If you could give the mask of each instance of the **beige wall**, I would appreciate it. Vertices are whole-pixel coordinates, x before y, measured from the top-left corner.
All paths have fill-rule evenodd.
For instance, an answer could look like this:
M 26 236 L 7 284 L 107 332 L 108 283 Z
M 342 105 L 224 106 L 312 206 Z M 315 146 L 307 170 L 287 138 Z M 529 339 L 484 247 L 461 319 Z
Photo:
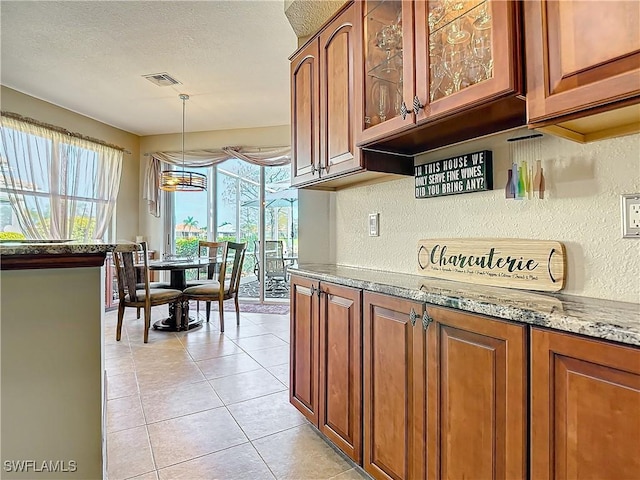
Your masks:
M 494 152 L 495 190 L 427 199 L 415 199 L 413 177 L 382 184 L 343 190 L 336 193 L 336 260 L 338 264 L 417 274 L 416 249 L 418 239 L 445 237 L 484 237 L 549 239 L 561 241 L 566 245 L 568 269 L 565 293 L 591 297 L 640 302 L 640 240 L 621 238 L 620 194 L 640 192 L 640 134 L 583 145 L 548 136 L 541 141 L 543 166 L 547 180 L 547 194 L 544 200 L 505 200 L 504 193 L 511 144 L 505 141 L 518 135 L 509 133 L 430 153 L 417 159 L 417 164 L 450 157 L 460 153 L 489 149 Z M 380 212 L 380 237 L 369 237 L 367 228 L 368 213 Z M 525 158 L 530 152 L 522 142 L 518 147 Z
M 2 426 L 1 431 L 2 461 L 12 460 L 63 461 L 68 469 L 70 460 L 76 461 L 76 473 L 37 473 L 33 471 L 18 473 L 1 472 L 1 478 L 41 479 L 62 478 L 94 479 L 103 478 L 102 446 L 103 434 L 103 338 L 104 276 L 101 267 L 0 271 L 0 297 L 2 382 L 1 403 Z
M 239 146 L 270 147 L 290 145 L 290 125 L 282 125 L 284 126 L 199 132 L 185 134 L 185 150 L 202 149 L 217 149 L 227 146 Z M 138 189 L 142 191 L 144 183 L 144 176 L 150 157 L 143 154 L 161 151 L 180 151 L 182 142 L 180 134 L 171 134 L 141 137 L 140 142 L 140 153 L 141 157 Z M 156 218 L 149 214 L 146 202 L 141 199 L 139 213 L 140 223 L 139 234 L 145 236 L 151 249 L 163 253 L 163 218 Z M 163 195 L 161 199 L 161 215 L 164 216 L 163 211 L 165 200 Z
M 138 211 L 139 195 L 138 190 L 139 178 L 139 136 L 130 133 L 110 126 L 87 117 L 30 96 L 21 93 L 2 85 L 0 93 L 1 110 L 12 112 L 57 126 L 120 146 L 133 153 L 124 155 L 122 172 L 116 212 L 116 239 L 133 240 L 138 230 Z

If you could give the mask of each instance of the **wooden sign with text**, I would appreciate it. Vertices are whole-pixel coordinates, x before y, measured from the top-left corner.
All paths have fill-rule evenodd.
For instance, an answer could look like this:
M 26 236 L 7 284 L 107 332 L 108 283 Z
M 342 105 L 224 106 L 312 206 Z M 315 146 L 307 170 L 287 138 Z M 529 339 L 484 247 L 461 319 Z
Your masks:
M 493 189 L 492 155 L 491 151 L 486 150 L 462 155 L 414 167 L 415 185 L 415 198 L 425 198 L 489 190 Z
M 559 291 L 564 287 L 566 262 L 565 248 L 562 243 L 554 241 L 515 239 L 426 239 L 418 241 L 418 263 L 419 273 L 426 276 L 478 284 L 539 291 Z

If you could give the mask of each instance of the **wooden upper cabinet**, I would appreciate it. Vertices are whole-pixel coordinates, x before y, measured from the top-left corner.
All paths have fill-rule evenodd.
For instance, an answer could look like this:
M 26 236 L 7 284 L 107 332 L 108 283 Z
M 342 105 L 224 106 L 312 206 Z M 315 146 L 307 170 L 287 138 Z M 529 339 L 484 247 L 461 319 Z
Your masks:
M 425 424 L 426 446 L 422 458 L 427 467 L 426 478 L 460 479 L 465 478 L 489 479 L 494 478 L 527 479 L 527 335 L 525 326 L 449 309 L 429 306 L 426 311 L 433 321 L 425 332 L 427 347 L 423 352 L 427 378 L 423 405 L 428 417 Z M 415 444 L 424 444 L 423 438 L 417 438 Z
M 318 407 L 319 395 L 318 386 L 319 346 L 318 297 L 313 293 L 318 287 L 318 282 L 305 278 L 292 276 L 290 284 L 291 334 L 290 357 L 290 402 L 314 425 L 318 426 Z
M 525 103 L 522 97 L 523 82 L 521 2 L 498 0 L 462 0 L 364 1 L 360 3 L 361 37 L 357 50 L 361 65 L 357 85 L 362 86 L 355 105 L 360 111 L 358 144 L 384 151 L 406 154 L 414 154 L 525 124 Z
M 383 137 L 400 130 L 411 127 L 415 120 L 411 106 L 414 90 L 413 21 L 413 6 L 411 1 L 390 0 L 390 1 L 364 0 L 358 2 L 357 30 L 359 35 L 356 45 L 356 61 L 358 65 L 356 81 L 357 86 L 356 109 L 358 113 L 358 143 L 365 143 L 372 139 Z M 407 110 L 406 115 L 402 113 L 403 103 Z
M 416 87 L 416 100 L 425 107 L 418 110 L 417 123 L 425 121 L 482 103 L 522 93 L 521 24 L 521 13 L 519 2 L 490 0 L 472 1 L 447 1 L 415 1 Z
M 320 46 L 320 110 L 321 114 L 320 129 L 320 154 L 319 177 L 331 176 L 360 168 L 359 151 L 355 146 L 355 121 L 356 113 L 354 103 L 355 98 L 354 83 L 355 68 L 354 63 L 354 34 L 355 6 L 351 5 L 334 19 L 329 26 L 322 31 L 319 38 Z
M 360 152 L 356 145 L 355 71 L 354 54 L 355 30 L 355 4 L 349 3 L 339 10 L 334 18 L 329 21 L 314 38 L 291 58 L 292 96 L 292 185 L 309 185 L 363 169 Z
M 319 108 L 319 42 L 315 40 L 296 53 L 291 60 L 291 81 L 292 169 L 291 182 L 293 186 L 313 179 L 315 172 L 319 165 L 320 154 L 319 145 L 319 123 L 320 119 Z
M 607 1 L 533 0 L 524 2 L 526 40 L 528 121 L 531 126 L 544 126 L 634 104 L 640 103 L 640 1 Z M 602 122 L 599 117 L 564 126 L 569 138 L 585 141 L 637 131 L 640 123 L 640 108 L 619 110 L 618 115 L 607 115 Z M 609 134 L 596 132 L 613 129 Z
M 531 406 L 531 478 L 536 480 L 555 479 L 640 479 L 640 456 L 638 450 L 640 443 L 640 349 L 581 338 L 577 336 L 538 329 L 532 329 Z
M 291 167 L 291 184 L 296 185 L 312 179 L 320 161 L 320 113 L 319 76 L 318 69 L 320 65 L 318 41 L 317 40 L 302 48 L 291 60 L 291 144 L 292 148 Z

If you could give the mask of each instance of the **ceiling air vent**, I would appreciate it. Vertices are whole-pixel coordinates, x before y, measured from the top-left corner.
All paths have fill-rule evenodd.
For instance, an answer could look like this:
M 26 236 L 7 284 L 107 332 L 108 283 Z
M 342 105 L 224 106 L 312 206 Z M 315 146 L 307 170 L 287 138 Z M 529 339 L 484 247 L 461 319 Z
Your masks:
M 164 72 L 165 73 L 160 73 L 141 75 L 148 80 L 156 85 L 161 87 L 173 85 L 182 83 L 170 76 L 168 73 Z

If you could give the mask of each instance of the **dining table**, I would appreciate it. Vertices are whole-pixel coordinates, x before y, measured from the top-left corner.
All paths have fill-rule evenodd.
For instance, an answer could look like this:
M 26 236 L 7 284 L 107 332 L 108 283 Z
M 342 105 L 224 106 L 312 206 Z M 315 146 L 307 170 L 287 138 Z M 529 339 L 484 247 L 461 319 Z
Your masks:
M 170 284 L 169 288 L 183 291 L 187 288 L 186 271 L 190 269 L 198 269 L 207 267 L 212 260 L 208 257 L 184 257 L 149 261 L 148 266 L 149 270 L 162 271 L 170 271 Z M 198 317 L 193 317 L 189 316 L 188 307 L 188 303 L 183 301 L 183 305 L 181 318 L 177 318 L 178 302 L 169 304 L 169 317 L 154 322 L 153 329 L 164 331 L 172 331 L 189 330 L 197 327 L 202 324 L 202 320 Z

